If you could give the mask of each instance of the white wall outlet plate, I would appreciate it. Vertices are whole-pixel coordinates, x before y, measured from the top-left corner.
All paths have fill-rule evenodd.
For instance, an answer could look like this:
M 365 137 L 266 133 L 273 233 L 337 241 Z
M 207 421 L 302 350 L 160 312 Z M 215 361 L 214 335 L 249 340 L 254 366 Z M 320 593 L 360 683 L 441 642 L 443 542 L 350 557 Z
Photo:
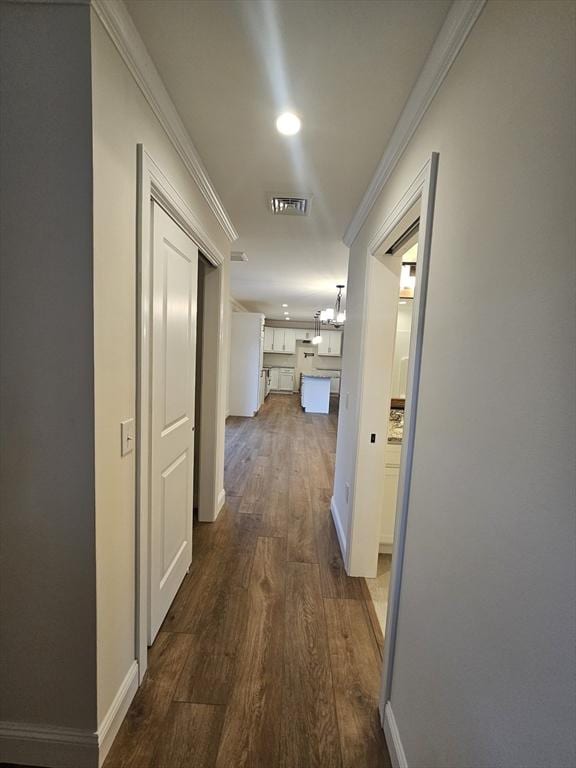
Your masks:
M 121 422 L 121 456 L 124 456 L 130 453 L 134 450 L 135 439 L 134 424 L 134 419 L 131 418 Z

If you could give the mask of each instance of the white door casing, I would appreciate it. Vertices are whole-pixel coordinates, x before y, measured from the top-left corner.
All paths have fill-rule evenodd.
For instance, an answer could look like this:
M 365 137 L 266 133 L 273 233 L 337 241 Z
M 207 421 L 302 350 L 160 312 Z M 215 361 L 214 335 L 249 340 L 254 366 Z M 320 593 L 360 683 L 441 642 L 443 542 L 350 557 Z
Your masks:
M 152 643 L 190 565 L 192 557 L 192 533 L 195 369 L 198 247 L 158 204 L 152 203 L 153 246 L 152 251 L 152 301 L 150 429 L 150 516 L 149 559 L 150 565 L 148 643 Z

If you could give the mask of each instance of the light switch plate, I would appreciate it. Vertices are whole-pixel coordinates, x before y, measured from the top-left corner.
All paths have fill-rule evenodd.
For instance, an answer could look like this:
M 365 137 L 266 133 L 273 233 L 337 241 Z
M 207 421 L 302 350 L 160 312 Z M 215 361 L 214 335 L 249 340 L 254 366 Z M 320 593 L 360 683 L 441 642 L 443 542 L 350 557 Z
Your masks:
M 121 422 L 121 455 L 124 456 L 132 452 L 134 448 L 135 437 L 134 430 L 134 419 L 132 418 Z

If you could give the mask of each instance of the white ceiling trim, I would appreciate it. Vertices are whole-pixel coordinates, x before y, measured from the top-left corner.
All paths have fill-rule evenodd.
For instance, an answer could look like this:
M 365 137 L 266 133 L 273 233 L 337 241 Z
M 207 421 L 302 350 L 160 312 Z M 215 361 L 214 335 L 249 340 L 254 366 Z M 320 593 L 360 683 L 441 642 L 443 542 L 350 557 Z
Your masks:
M 238 235 L 212 183 L 193 143 L 131 18 L 122 0 L 92 0 L 92 6 L 153 111 L 203 195 L 207 203 L 230 241 L 238 240 Z
M 248 310 L 236 299 L 232 296 L 230 296 L 230 304 L 232 311 L 239 312 L 248 312 Z
M 350 247 L 360 231 L 381 192 L 415 132 L 434 97 L 439 89 L 485 4 L 486 0 L 455 0 L 449 11 L 427 59 L 393 131 L 392 135 L 378 166 L 361 202 L 344 234 L 343 239 L 346 246 Z

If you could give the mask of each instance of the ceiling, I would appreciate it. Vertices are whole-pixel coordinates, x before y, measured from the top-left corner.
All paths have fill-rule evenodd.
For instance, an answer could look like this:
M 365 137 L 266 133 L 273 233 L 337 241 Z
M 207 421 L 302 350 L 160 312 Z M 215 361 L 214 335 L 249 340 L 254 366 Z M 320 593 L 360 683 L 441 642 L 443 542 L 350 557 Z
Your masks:
M 348 250 L 340 240 L 364 193 L 404 105 L 451 4 L 450 0 L 275 0 L 128 0 L 126 4 L 240 237 L 231 249 L 246 251 L 249 261 L 231 264 L 231 294 L 251 311 L 262 311 L 270 318 L 283 318 L 282 303 L 288 303 L 291 319 L 309 319 L 317 308 L 334 305 L 337 283 L 346 283 Z M 313 194 L 309 217 L 271 215 L 266 196 L 270 192 L 286 194 Z M 275 118 L 286 109 L 296 112 L 302 119 L 302 131 L 294 137 L 281 136 L 275 129 Z

